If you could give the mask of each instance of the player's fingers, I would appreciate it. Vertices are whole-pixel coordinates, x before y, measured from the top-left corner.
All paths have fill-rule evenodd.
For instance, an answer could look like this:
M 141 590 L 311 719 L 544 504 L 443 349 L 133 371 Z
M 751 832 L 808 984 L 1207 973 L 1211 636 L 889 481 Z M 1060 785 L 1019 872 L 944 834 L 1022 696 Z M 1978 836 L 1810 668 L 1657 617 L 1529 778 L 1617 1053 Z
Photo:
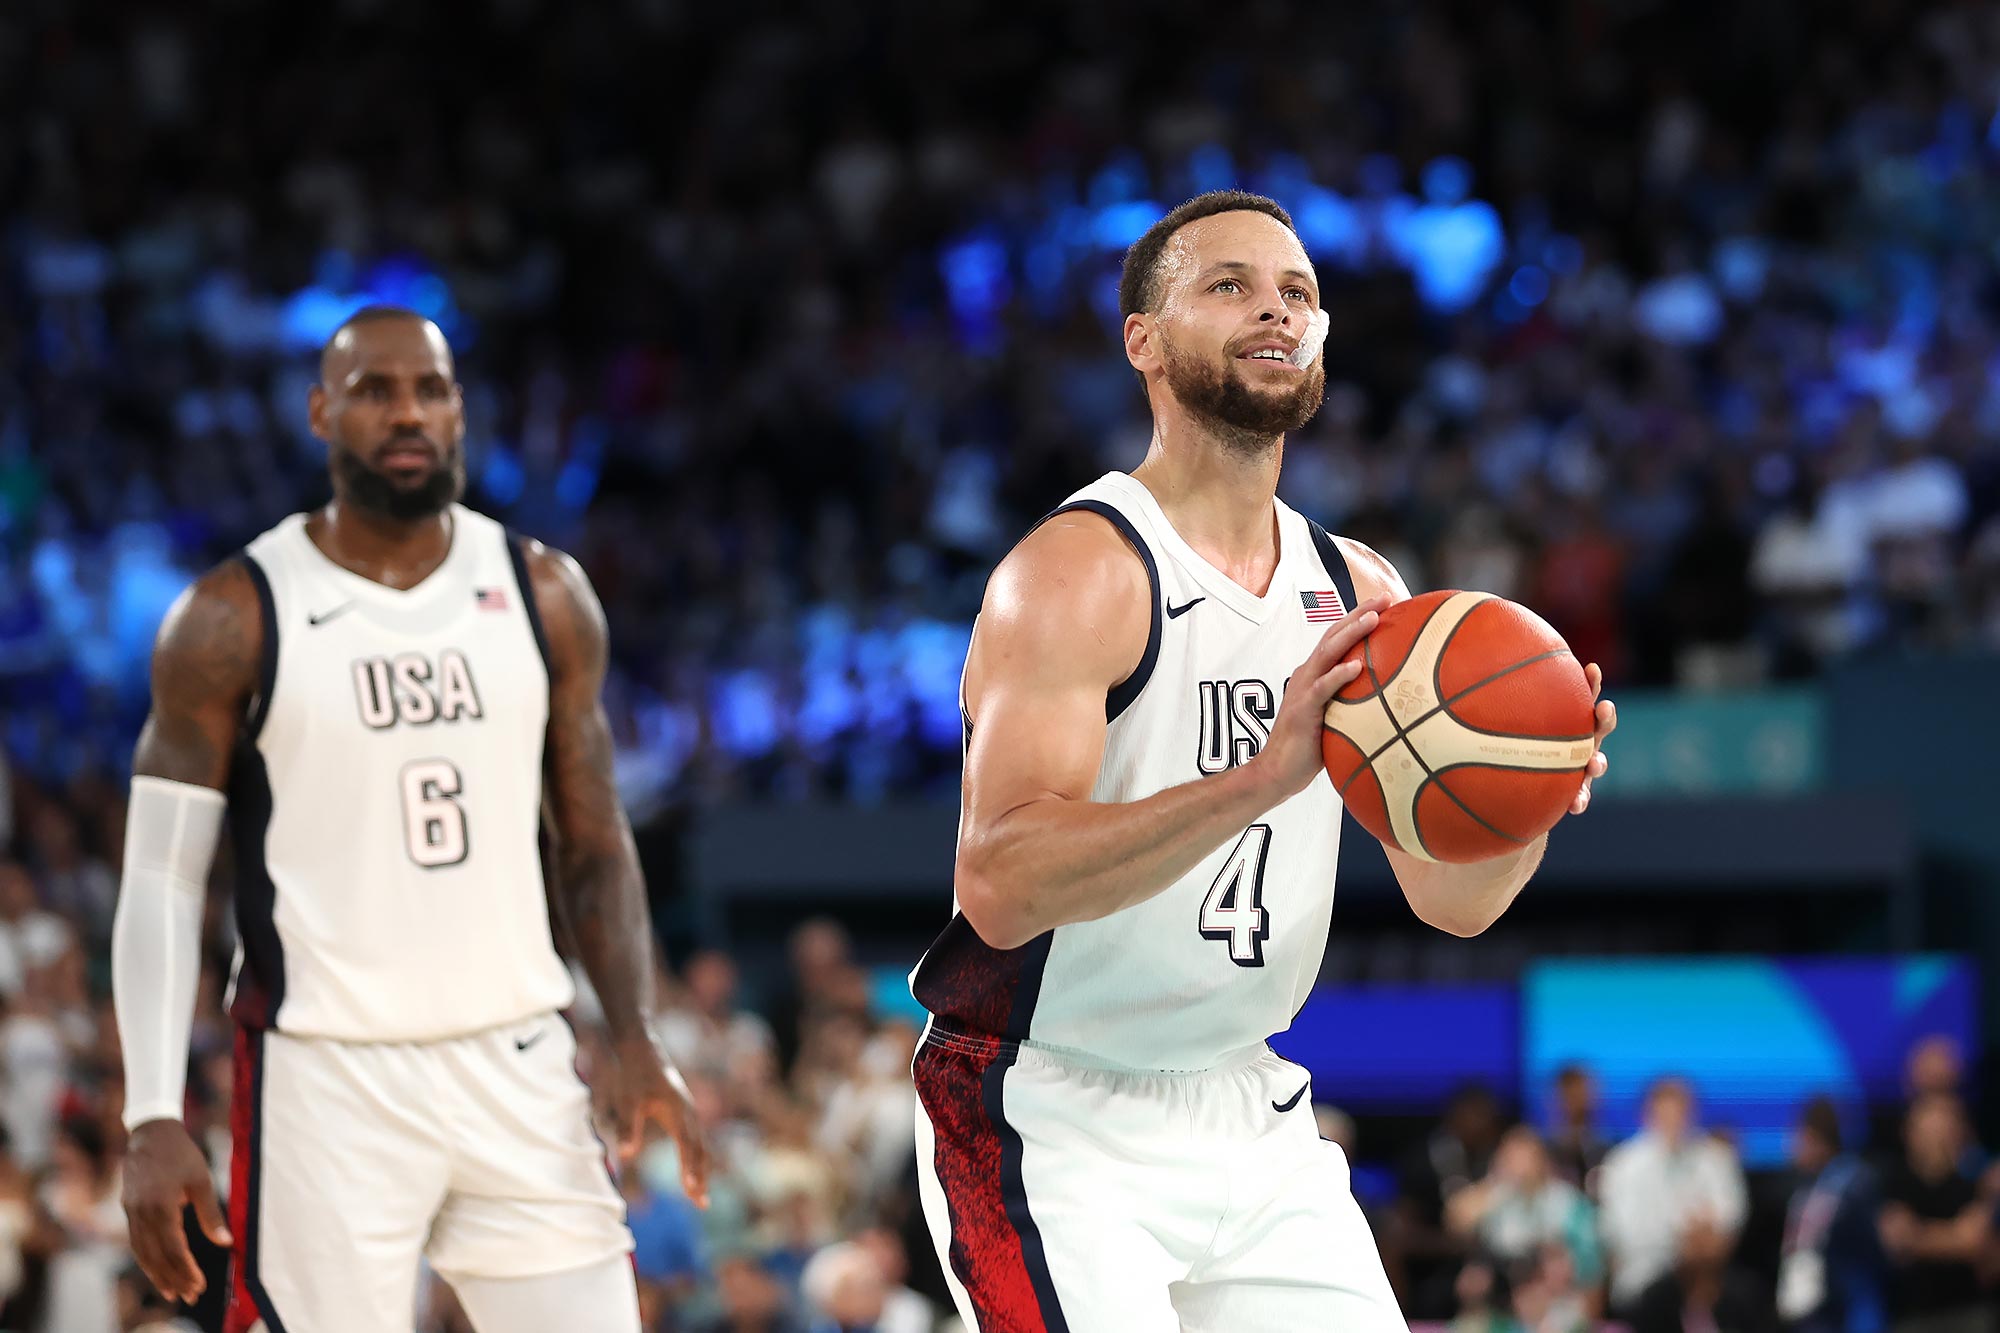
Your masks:
M 1617 725 L 1617 710 L 1614 702 L 1607 700 L 1598 701 L 1595 709 L 1596 739 L 1600 742 L 1614 731 Z
M 1608 757 L 1600 751 L 1593 755 L 1587 768 L 1587 775 L 1589 779 L 1594 780 L 1603 776 L 1608 770 Z
M 205 1235 L 217 1245 L 226 1249 L 233 1245 L 233 1237 L 216 1196 L 212 1181 L 205 1176 L 190 1184 L 188 1191 L 198 1224 Z
M 1586 664 L 1585 669 L 1586 681 L 1592 693 L 1593 701 L 1601 697 L 1603 678 L 1601 668 L 1595 662 Z
M 198 1298 L 205 1288 L 205 1280 L 193 1256 L 176 1215 L 169 1224 L 153 1227 L 152 1234 L 156 1258 L 164 1282 L 160 1284 L 163 1293 L 171 1295 L 176 1299 L 190 1302 Z
M 707 1183 L 709 1167 L 706 1145 L 702 1131 L 685 1115 L 675 1130 L 674 1135 L 679 1153 L 683 1186 L 688 1198 L 704 1210 L 708 1205 Z
M 1359 660 L 1342 660 L 1335 663 L 1315 681 L 1313 688 L 1313 700 L 1322 709 L 1338 690 L 1358 677 L 1364 668 Z
M 1590 779 L 1586 778 L 1571 805 L 1570 810 L 1572 814 L 1579 815 L 1585 812 L 1589 806 L 1591 795 L 1591 784 Z

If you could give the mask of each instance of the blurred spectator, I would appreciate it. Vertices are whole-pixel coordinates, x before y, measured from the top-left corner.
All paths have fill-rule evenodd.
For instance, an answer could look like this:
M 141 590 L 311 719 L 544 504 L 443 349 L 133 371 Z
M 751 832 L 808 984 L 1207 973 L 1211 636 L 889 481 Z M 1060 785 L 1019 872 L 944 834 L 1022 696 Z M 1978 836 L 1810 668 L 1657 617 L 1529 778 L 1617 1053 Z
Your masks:
M 1475 1242 L 1479 1252 L 1518 1281 L 1548 1269 L 1544 1256 L 1551 1248 L 1561 1251 L 1569 1278 L 1578 1290 L 1594 1288 L 1604 1276 L 1595 1209 L 1577 1188 L 1556 1176 L 1545 1143 L 1532 1128 L 1516 1125 L 1502 1139 L 1487 1177 L 1456 1192 L 1446 1204 L 1446 1222 L 1452 1232 Z
M 745 1255 L 725 1257 L 717 1266 L 720 1311 L 712 1320 L 700 1325 L 700 1333 L 804 1333 L 804 1325 L 793 1316 L 783 1284 L 753 1258 Z
M 908 1254 L 899 1235 L 886 1227 L 876 1226 L 861 1231 L 855 1242 L 872 1257 L 886 1287 L 883 1313 L 879 1321 L 878 1333 L 933 1333 L 939 1322 L 938 1311 L 929 1301 L 905 1284 L 909 1268 Z
M 1610 1147 L 1597 1126 L 1599 1099 L 1597 1080 L 1588 1067 L 1572 1064 L 1559 1069 L 1555 1079 L 1554 1120 L 1547 1142 L 1551 1158 L 1561 1176 L 1588 1194 L 1595 1194 L 1596 1173 Z
M 48 1292 L 44 1320 L 45 1333 L 119 1333 L 118 1280 L 130 1262 L 126 1246 L 126 1223 L 119 1197 L 119 1169 L 102 1130 L 88 1119 L 72 1118 L 63 1123 L 54 1158 L 54 1171 L 42 1189 L 40 1202 L 63 1236 L 63 1248 L 50 1259 Z
M 42 907 L 33 879 L 25 867 L 14 861 L 0 860 L 0 994 L 10 998 L 19 995 L 31 970 L 48 966 L 69 949 L 74 934 L 63 917 Z
M 1873 1174 L 1857 1156 L 1844 1150 L 1839 1113 L 1831 1100 L 1822 1096 L 1806 1104 L 1793 1137 L 1793 1163 L 1800 1179 L 1788 1205 L 1778 1274 L 1777 1309 L 1787 1329 L 1797 1333 L 1881 1333 L 1888 1325 L 1882 1254 L 1876 1224 L 1880 1198 Z
M 1725 1264 L 1747 1215 L 1748 1201 L 1740 1164 L 1730 1147 L 1698 1130 L 1693 1089 L 1680 1078 L 1662 1078 L 1647 1092 L 1641 1132 L 1610 1151 L 1599 1174 L 1603 1237 L 1611 1266 L 1611 1304 L 1614 1311 L 1635 1312 L 1648 1287 L 1675 1274 L 1677 1264 L 1691 1263 L 1701 1286 L 1707 1289 L 1717 1251 Z
M 1448 1105 L 1441 1125 L 1402 1167 L 1401 1192 L 1389 1241 L 1395 1265 L 1401 1268 L 1407 1288 L 1399 1294 L 1414 1317 L 1441 1317 L 1451 1311 L 1453 1285 L 1470 1247 L 1468 1238 L 1445 1227 L 1447 1210 L 1454 1195 L 1488 1176 L 1504 1125 L 1498 1099 L 1484 1086 L 1470 1085 L 1457 1092 Z
M 720 952 L 704 951 L 691 956 L 684 969 L 684 982 L 674 1003 L 660 1016 L 656 1026 L 662 1042 L 683 1071 L 719 1076 L 727 1071 L 740 1051 L 769 1048 L 773 1041 L 770 1027 L 761 1017 L 737 1006 L 738 976 L 735 962 Z
M 1692 1222 L 1682 1230 L 1670 1273 L 1648 1286 L 1629 1317 L 1634 1333 L 1685 1333 L 1690 1329 L 1711 1330 L 1715 1333 L 1763 1333 L 1778 1327 L 1769 1290 L 1752 1275 L 1730 1266 L 1735 1237 L 1704 1218 Z
M 1991 1333 L 1994 1314 L 1991 1298 L 1981 1293 L 1978 1270 L 1992 1227 L 1992 1202 L 1979 1198 L 1975 1180 L 1963 1169 L 1970 1136 L 1961 1102 L 1951 1092 L 1922 1091 L 1911 1105 L 1906 1122 L 1904 1159 L 1885 1179 L 1879 1226 L 1882 1245 L 1891 1264 L 1890 1306 L 1898 1333 Z

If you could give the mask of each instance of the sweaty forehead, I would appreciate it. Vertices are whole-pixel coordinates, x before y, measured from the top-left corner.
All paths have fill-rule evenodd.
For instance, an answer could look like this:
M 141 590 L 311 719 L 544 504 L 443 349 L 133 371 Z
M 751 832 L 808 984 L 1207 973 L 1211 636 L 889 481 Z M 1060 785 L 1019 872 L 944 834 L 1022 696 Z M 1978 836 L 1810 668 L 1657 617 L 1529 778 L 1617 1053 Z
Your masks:
M 347 383 L 366 373 L 415 378 L 437 373 L 450 380 L 454 373 L 451 351 L 441 332 L 431 322 L 391 317 L 357 324 L 345 329 L 328 348 L 321 365 L 322 381 L 330 385 Z
M 1296 235 L 1275 218 L 1260 212 L 1243 210 L 1217 214 L 1188 223 L 1173 234 L 1162 255 L 1162 273 L 1168 293 L 1216 264 L 1236 262 L 1249 265 L 1253 270 L 1274 275 L 1289 269 L 1312 275 L 1314 270 Z

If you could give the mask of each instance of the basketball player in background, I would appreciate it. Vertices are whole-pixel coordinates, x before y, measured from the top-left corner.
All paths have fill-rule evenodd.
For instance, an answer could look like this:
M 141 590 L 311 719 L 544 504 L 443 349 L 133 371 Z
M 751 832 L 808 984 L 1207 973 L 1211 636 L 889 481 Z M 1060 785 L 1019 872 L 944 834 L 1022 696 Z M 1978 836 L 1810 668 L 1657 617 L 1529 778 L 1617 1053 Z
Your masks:
M 690 1108 L 646 1031 L 652 936 L 633 840 L 612 780 L 612 749 L 599 698 L 608 649 L 602 610 L 576 562 L 462 507 L 464 410 L 449 348 L 436 326 L 407 310 L 376 306 L 357 313 L 328 342 L 308 404 L 313 432 L 327 443 L 334 499 L 321 510 L 288 518 L 196 583 L 167 615 L 154 651 L 152 711 L 138 743 L 113 954 L 114 993 L 127 1077 L 125 1199 L 136 1260 L 165 1294 L 188 1301 L 204 1286 L 181 1230 L 185 1202 L 212 1240 L 235 1248 L 228 1333 L 409 1333 L 420 1255 L 450 1281 L 480 1333 L 543 1333 L 556 1328 L 639 1331 L 622 1200 L 608 1178 L 565 1021 L 574 986 L 552 943 L 537 835 L 545 806 L 554 821 L 558 902 L 603 1007 L 615 1054 L 608 1090 L 626 1153 L 654 1123 L 677 1139 L 688 1193 L 701 1202 L 706 1160 Z M 230 1219 L 221 1218 L 202 1154 L 182 1125 L 183 1078 L 200 966 L 203 893 L 226 807 L 234 838 L 240 948 L 230 1010 L 238 1026 Z
M 1254 194 L 1206 194 L 1172 211 L 1127 253 L 1121 288 L 1125 354 L 1144 382 L 1156 426 L 1147 458 L 1131 475 L 1112 473 L 1080 491 L 1025 537 L 991 576 L 962 682 L 967 744 L 953 918 L 913 974 L 913 991 L 933 1015 L 914 1065 L 924 1206 L 962 1315 L 983 1333 L 1119 1333 L 1378 1332 L 1405 1328 L 1337 1147 L 1317 1137 L 1306 1074 L 1264 1044 L 1288 1026 L 1315 982 L 1329 927 L 1341 809 L 1320 757 L 1323 709 L 1357 669 L 1341 660 L 1408 589 L 1374 551 L 1323 531 L 1275 498 L 1285 436 L 1310 420 L 1322 397 L 1324 317 L 1312 268 L 1282 207 Z M 1501 915 L 1539 864 L 1544 838 L 1483 864 L 1434 864 L 1388 849 L 1396 877 L 1418 917 L 1455 935 L 1476 935 Z M 1597 752 L 1571 809 L 1582 812 L 1606 760 Z M 1610 704 L 1598 704 L 1597 743 L 1616 723 Z

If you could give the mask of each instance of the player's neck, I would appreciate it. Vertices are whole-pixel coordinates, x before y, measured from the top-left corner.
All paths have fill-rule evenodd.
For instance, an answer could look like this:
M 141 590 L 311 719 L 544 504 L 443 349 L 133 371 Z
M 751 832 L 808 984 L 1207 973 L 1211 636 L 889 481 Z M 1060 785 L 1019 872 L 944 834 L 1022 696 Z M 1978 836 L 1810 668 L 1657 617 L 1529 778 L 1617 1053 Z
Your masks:
M 1151 491 L 1177 532 L 1220 569 L 1242 564 L 1275 563 L 1277 546 L 1274 503 L 1283 455 L 1283 437 L 1259 452 L 1245 452 L 1237 443 L 1224 441 L 1185 418 L 1156 418 L 1155 431 L 1146 460 L 1131 474 Z
M 336 498 L 307 519 L 307 535 L 330 560 L 361 576 L 397 589 L 414 587 L 444 562 L 451 548 L 454 524 L 450 510 L 408 521 L 392 518 Z

